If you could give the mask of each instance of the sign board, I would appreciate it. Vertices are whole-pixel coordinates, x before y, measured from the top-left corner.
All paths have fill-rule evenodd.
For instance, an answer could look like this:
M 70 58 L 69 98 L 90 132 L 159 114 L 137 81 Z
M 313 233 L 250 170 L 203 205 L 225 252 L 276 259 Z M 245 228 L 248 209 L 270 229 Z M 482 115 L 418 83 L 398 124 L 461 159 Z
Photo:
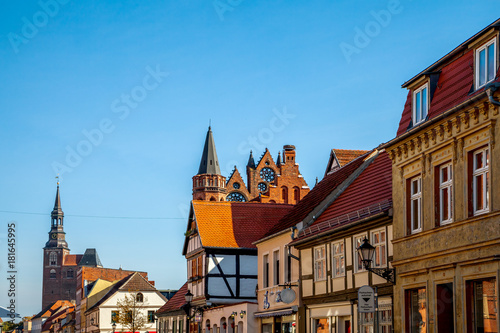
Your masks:
M 198 312 L 195 314 L 195 322 L 200 323 L 198 322 L 202 322 L 202 314 Z
M 289 304 L 295 301 L 296 297 L 296 295 L 295 291 L 290 288 L 286 288 L 288 289 L 283 289 L 281 292 L 281 301 L 287 304 Z
M 371 286 L 364 286 L 360 287 L 358 291 L 358 309 L 360 313 L 366 313 L 375 312 L 375 294 L 373 288 L 369 287 Z

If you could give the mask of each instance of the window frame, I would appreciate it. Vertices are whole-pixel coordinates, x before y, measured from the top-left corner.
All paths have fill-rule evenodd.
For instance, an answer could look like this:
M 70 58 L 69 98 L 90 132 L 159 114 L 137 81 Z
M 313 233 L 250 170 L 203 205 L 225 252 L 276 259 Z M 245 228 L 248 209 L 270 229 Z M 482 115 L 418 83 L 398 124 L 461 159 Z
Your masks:
M 497 45 L 497 37 L 493 37 L 493 38 L 484 43 L 479 47 L 475 51 L 475 59 L 474 63 L 475 65 L 474 69 L 475 73 L 474 72 L 475 86 L 476 90 L 480 89 L 489 83 L 494 81 L 498 68 L 497 52 L 498 54 Z M 493 78 L 488 81 L 488 48 L 493 44 L 493 52 L 494 50 L 493 59 Z M 480 69 L 480 56 L 479 56 L 482 51 L 485 51 L 485 82 L 481 84 L 479 81 Z
M 365 233 L 354 235 L 352 240 L 353 248 L 353 263 L 354 273 L 359 273 L 367 271 L 363 264 L 362 260 L 359 256 L 359 254 L 357 250 L 358 247 L 363 244 L 363 241 L 366 237 L 368 240 L 368 232 L 365 232 Z M 359 239 L 360 240 L 359 245 L 357 241 L 357 240 Z M 359 262 L 361 265 L 361 270 L 359 267 Z
M 292 282 L 292 256 L 291 258 L 290 253 L 291 249 L 289 247 L 285 246 L 284 253 L 285 260 L 284 261 L 284 281 L 285 283 L 289 283 Z
M 346 273 L 346 252 L 344 239 L 340 241 L 332 242 L 331 246 L 332 256 L 332 278 L 334 278 L 345 277 Z M 340 272 L 341 273 L 337 274 L 336 265 L 336 260 L 340 260 L 341 265 Z M 342 252 L 337 253 L 335 252 L 336 248 L 339 245 L 343 246 L 342 247 Z
M 415 126 L 423 122 L 427 119 L 429 109 L 430 99 L 429 89 L 429 85 L 430 84 L 426 83 L 422 85 L 417 89 L 413 91 L 412 102 L 412 114 L 413 126 Z M 423 99 L 424 98 L 420 97 L 420 106 L 421 106 L 420 110 L 417 110 L 417 96 L 420 92 L 420 96 L 422 96 L 422 92 L 425 90 L 426 94 L 425 103 L 426 103 L 425 116 L 424 113 L 422 103 Z M 420 116 L 419 120 L 417 122 L 417 112 L 421 113 Z
M 49 266 L 50 266 L 54 267 L 57 266 L 57 258 L 58 256 L 56 252 L 50 252 L 49 255 Z
M 422 231 L 422 178 L 421 174 L 415 176 L 408 179 L 408 183 L 409 187 L 407 189 L 408 203 L 407 208 L 409 211 L 408 217 L 409 219 L 409 234 L 414 234 L 418 233 Z M 418 227 L 414 228 L 415 223 L 415 219 L 413 207 L 413 202 L 417 200 L 418 210 L 418 219 L 417 223 Z M 418 192 L 413 193 L 413 182 L 418 181 Z
M 280 283 L 280 250 L 278 249 L 273 251 L 273 284 L 274 286 L 278 286 Z
M 490 147 L 486 146 L 473 151 L 472 154 L 472 194 L 473 214 L 474 216 L 483 214 L 489 212 L 490 208 L 490 203 L 489 190 L 490 186 L 489 181 L 490 164 L 489 160 L 491 159 L 489 148 Z M 483 206 L 479 210 L 477 206 L 477 198 L 478 194 L 476 190 L 476 180 L 479 176 L 483 177 L 482 191 L 483 199 Z M 476 156 L 480 154 L 483 155 L 483 163 L 486 162 L 484 167 L 477 168 L 476 163 L 477 163 Z
M 437 169 L 438 173 L 437 178 L 438 182 L 437 187 L 437 193 L 439 209 L 438 212 L 438 217 L 439 225 L 441 226 L 449 224 L 453 222 L 453 188 L 454 190 L 453 181 L 453 165 L 450 161 L 443 164 L 439 165 Z M 448 209 L 448 219 L 444 220 L 443 217 L 444 213 L 443 208 L 444 208 L 443 195 L 444 189 L 448 189 L 448 199 L 446 204 Z M 442 172 L 446 167 L 448 170 L 448 181 L 443 182 Z
M 313 248 L 314 270 L 314 280 L 315 282 L 319 281 L 323 281 L 327 279 L 327 252 L 325 246 L 326 248 L 325 244 L 320 246 L 316 247 Z M 323 276 L 319 277 L 319 269 L 318 271 L 319 266 L 318 264 L 322 265 L 323 271 Z M 318 250 L 322 250 L 322 258 L 318 258 L 317 253 Z
M 263 263 L 263 275 L 262 273 L 263 279 L 263 288 L 267 288 L 270 286 L 269 283 L 269 253 L 264 253 L 262 259 L 263 257 L 262 265 Z
M 387 267 L 388 263 L 388 249 L 387 244 L 388 240 L 388 236 L 386 228 L 384 227 L 385 228 L 380 228 L 372 231 L 370 232 L 371 240 L 371 244 L 374 248 L 375 246 L 374 257 L 372 263 L 372 267 L 376 268 L 380 268 Z M 383 252 L 383 258 L 385 259 L 385 263 L 380 263 L 382 264 L 377 265 L 376 260 L 378 251 L 379 252 Z M 374 237 L 376 234 L 384 232 L 384 240 L 385 241 L 376 243 Z M 380 250 L 381 247 L 383 247 L 383 250 Z

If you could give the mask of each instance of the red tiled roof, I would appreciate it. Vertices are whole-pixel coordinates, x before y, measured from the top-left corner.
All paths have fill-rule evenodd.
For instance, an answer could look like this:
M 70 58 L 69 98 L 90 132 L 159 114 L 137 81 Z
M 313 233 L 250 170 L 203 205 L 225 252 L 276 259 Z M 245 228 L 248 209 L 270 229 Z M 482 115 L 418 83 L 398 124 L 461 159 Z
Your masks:
M 366 153 L 359 157 L 325 177 L 301 200 L 296 204 L 294 208 L 277 223 L 265 236 L 269 236 L 296 225 L 296 224 L 300 222 L 319 204 L 333 191 L 351 175 L 354 171 L 360 167 L 368 153 Z
M 357 150 L 337 149 L 333 149 L 333 152 L 334 151 L 338 161 L 339 161 L 340 166 L 343 166 L 347 164 L 356 158 L 368 152 L 367 150 Z
M 74 266 L 78 265 L 79 262 L 83 256 L 84 255 L 78 254 L 69 254 L 71 255 L 66 255 L 64 259 L 64 266 Z
M 480 93 L 484 91 L 484 87 L 474 91 L 474 69 L 474 50 L 471 49 L 459 57 L 453 60 L 440 69 L 439 77 L 436 89 L 431 100 L 428 113 L 428 119 L 431 119 L 460 104 Z M 408 94 L 397 132 L 398 137 L 407 131 L 411 121 L 412 113 L 412 97 L 413 91 L 410 90 Z M 499 68 L 494 82 L 500 81 L 500 68 Z
M 192 201 L 196 222 L 202 245 L 204 247 L 239 248 L 257 248 L 252 243 L 263 237 L 276 223 L 294 207 L 295 205 L 266 203 L 217 202 L 197 201 Z
M 319 217 L 311 226 L 302 230 L 296 241 L 304 239 L 316 234 L 342 226 L 367 217 L 387 211 L 392 205 L 392 164 L 386 152 L 382 151 L 375 159 L 340 195 Z
M 156 313 L 157 314 L 168 313 L 166 312 L 175 311 L 181 309 L 184 304 L 186 303 L 185 300 L 185 294 L 187 293 L 188 289 L 188 282 L 186 282 L 172 297 L 172 298 L 165 303 Z

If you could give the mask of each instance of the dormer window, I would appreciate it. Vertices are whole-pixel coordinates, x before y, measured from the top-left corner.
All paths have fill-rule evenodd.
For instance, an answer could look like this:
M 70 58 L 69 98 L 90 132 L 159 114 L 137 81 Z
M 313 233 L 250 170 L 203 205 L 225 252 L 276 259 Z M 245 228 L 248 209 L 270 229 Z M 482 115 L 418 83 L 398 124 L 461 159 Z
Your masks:
M 425 84 L 418 89 L 414 91 L 413 96 L 413 124 L 414 126 L 426 120 L 428 109 L 429 102 L 428 99 L 428 84 Z
M 497 65 L 496 44 L 496 39 L 493 39 L 483 45 L 476 50 L 476 64 L 475 68 L 476 88 L 477 89 L 494 80 L 496 72 Z

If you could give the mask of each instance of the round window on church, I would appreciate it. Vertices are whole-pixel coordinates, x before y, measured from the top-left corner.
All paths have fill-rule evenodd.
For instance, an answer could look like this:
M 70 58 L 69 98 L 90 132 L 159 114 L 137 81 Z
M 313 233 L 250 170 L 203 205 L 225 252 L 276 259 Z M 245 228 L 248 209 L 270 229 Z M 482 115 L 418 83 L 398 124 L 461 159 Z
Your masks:
M 274 170 L 268 167 L 264 167 L 260 172 L 260 177 L 264 180 L 270 182 L 274 180 L 275 178 L 275 174 Z
M 239 189 L 240 188 L 240 184 L 236 182 L 234 183 L 233 184 L 233 188 L 235 189 Z
M 261 182 L 261 183 L 258 184 L 258 187 L 259 191 L 263 192 L 267 191 L 267 187 L 266 183 Z
M 241 193 L 237 192 L 232 192 L 226 196 L 226 201 L 241 202 L 245 202 L 246 200 L 246 199 Z

